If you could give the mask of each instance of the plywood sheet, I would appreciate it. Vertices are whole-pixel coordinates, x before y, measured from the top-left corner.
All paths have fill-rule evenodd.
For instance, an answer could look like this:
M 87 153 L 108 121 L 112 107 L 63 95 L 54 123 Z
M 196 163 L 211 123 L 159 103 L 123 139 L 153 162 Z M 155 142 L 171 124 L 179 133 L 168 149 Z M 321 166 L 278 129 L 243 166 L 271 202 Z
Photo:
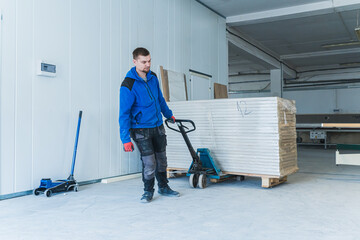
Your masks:
M 169 100 L 170 102 L 179 101 L 186 101 L 187 99 L 187 95 L 185 78 L 185 74 L 169 70 L 167 70 L 167 74 L 169 89 Z
M 217 99 L 224 98 L 228 98 L 227 86 L 225 85 L 220 84 L 216 83 L 214 83 L 214 98 Z
M 169 102 L 169 98 L 170 96 L 169 91 L 169 87 L 167 71 L 162 67 L 164 66 L 160 66 L 160 71 L 162 86 L 162 91 L 164 98 L 166 102 Z
M 161 65 L 160 68 L 160 73 L 162 85 L 162 92 L 166 102 L 183 101 L 189 100 L 188 99 L 187 89 L 186 82 L 186 75 L 182 73 L 177 72 L 164 69 Z

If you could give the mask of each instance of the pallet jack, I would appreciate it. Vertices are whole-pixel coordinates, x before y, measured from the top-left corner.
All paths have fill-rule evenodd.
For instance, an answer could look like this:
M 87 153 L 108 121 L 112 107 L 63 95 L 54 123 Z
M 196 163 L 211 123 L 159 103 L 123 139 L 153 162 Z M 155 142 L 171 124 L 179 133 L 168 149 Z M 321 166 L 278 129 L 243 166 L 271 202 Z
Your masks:
M 196 188 L 197 186 L 200 188 L 205 188 L 207 183 L 207 177 L 211 179 L 216 179 L 218 180 L 230 177 L 232 175 L 223 174 L 211 154 L 209 148 L 198 148 L 196 153 L 187 135 L 189 133 L 196 130 L 195 124 L 192 120 L 188 120 L 176 119 L 175 122 L 179 130 L 174 128 L 170 127 L 168 123 L 174 123 L 172 119 L 166 119 L 165 122 L 168 128 L 174 131 L 181 133 L 192 157 L 192 162 L 188 170 L 187 175 L 189 178 L 189 183 L 191 187 Z M 182 123 L 190 123 L 193 127 L 190 129 Z
M 53 193 L 65 192 L 66 191 L 72 191 L 70 190 L 77 192 L 78 190 L 78 184 L 74 178 L 74 169 L 77 150 L 78 140 L 80 129 L 82 115 L 82 111 L 80 111 L 79 114 L 75 143 L 73 155 L 71 171 L 70 175 L 67 179 L 63 180 L 52 181 L 50 178 L 45 178 L 41 179 L 40 185 L 39 188 L 34 189 L 33 193 L 37 196 L 41 193 L 42 193 L 47 197 L 51 197 Z

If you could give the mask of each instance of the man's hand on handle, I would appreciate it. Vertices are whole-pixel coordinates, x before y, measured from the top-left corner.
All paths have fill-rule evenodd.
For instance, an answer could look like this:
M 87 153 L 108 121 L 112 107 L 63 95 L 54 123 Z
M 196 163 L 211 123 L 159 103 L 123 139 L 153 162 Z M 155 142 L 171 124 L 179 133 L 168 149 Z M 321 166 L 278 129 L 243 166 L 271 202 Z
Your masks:
M 134 146 L 132 142 L 129 142 L 124 144 L 123 143 L 125 152 L 132 152 L 134 150 Z
M 175 122 L 175 117 L 173 115 L 171 118 L 173 121 L 174 124 Z

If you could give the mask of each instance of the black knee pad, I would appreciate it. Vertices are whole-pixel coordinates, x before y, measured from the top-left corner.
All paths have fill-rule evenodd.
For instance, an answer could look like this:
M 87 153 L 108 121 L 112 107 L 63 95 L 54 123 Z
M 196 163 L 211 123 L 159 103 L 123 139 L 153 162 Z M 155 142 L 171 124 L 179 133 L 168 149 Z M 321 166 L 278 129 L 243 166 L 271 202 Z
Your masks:
M 143 169 L 144 179 L 147 180 L 153 179 L 155 175 L 156 167 L 156 163 L 155 156 L 153 153 L 152 155 L 144 156 L 141 157 L 141 158 L 143 162 Z

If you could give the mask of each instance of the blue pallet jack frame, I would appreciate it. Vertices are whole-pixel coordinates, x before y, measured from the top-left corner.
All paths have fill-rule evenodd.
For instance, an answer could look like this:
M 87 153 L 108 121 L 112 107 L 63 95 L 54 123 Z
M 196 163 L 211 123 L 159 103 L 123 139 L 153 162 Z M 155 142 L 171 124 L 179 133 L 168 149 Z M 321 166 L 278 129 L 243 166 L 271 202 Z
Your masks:
M 210 150 L 207 148 L 198 148 L 196 153 L 187 135 L 189 133 L 196 130 L 195 123 L 191 120 L 176 119 L 175 122 L 177 125 L 178 129 L 173 128 L 169 126 L 169 123 L 174 123 L 172 119 L 166 119 L 165 122 L 168 128 L 174 131 L 181 133 L 183 137 L 188 148 L 192 158 L 192 162 L 187 172 L 187 176 L 189 176 L 189 183 L 191 187 L 196 188 L 196 187 L 203 188 L 207 187 L 207 178 L 221 180 L 231 177 L 232 175 L 227 174 L 223 174 L 221 170 L 215 160 L 212 156 Z M 189 123 L 193 126 L 191 129 L 183 124 L 185 123 Z
M 69 191 L 73 191 L 77 192 L 78 190 L 78 184 L 74 178 L 74 170 L 76 157 L 79 134 L 82 116 L 82 111 L 80 111 L 79 114 L 75 143 L 73 155 L 71 171 L 70 175 L 67 179 L 63 180 L 52 181 L 50 178 L 45 178 L 41 179 L 39 188 L 34 189 L 33 193 L 37 196 L 41 193 L 45 195 L 47 197 L 51 197 L 53 193 L 57 193 Z

